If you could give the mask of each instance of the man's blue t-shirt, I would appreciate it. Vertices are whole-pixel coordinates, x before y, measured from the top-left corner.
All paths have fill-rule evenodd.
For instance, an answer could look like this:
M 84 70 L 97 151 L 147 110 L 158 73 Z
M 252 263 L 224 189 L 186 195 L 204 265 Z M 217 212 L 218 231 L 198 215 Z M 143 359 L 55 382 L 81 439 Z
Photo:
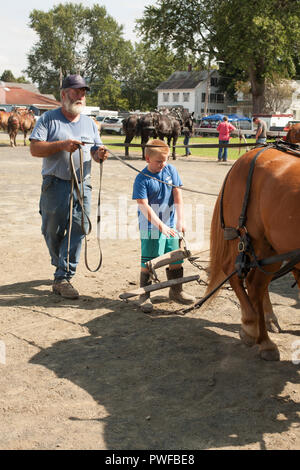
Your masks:
M 85 115 L 80 115 L 80 119 L 76 122 L 70 122 L 63 114 L 60 107 L 57 109 L 48 111 L 39 118 L 31 135 L 30 140 L 46 141 L 51 142 L 71 139 L 88 142 L 92 142 L 95 144 L 86 144 L 82 146 L 83 156 L 83 167 L 84 179 L 91 175 L 91 148 L 95 149 L 102 144 L 97 127 L 91 118 Z M 47 157 L 43 158 L 42 175 L 53 175 L 61 179 L 67 180 L 71 180 L 70 163 L 70 152 L 62 151 Z M 72 154 L 75 169 L 79 178 L 80 154 L 78 149 Z
M 177 186 L 182 186 L 182 183 L 176 168 L 172 164 L 168 164 L 158 173 L 151 173 L 146 166 L 141 173 L 139 173 L 134 182 L 132 199 L 147 199 L 149 204 L 159 218 L 167 225 L 173 228 L 176 224 L 173 191 L 173 187 L 155 180 L 146 176 L 147 174 L 167 183 Z M 140 230 L 145 231 L 154 229 L 158 229 L 148 221 L 139 209 L 138 213 Z

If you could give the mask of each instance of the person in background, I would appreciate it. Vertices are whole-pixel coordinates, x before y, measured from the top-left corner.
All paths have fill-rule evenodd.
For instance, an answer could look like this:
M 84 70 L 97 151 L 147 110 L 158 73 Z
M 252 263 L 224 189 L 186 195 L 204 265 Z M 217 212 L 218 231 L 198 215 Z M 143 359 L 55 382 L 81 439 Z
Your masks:
M 183 145 L 185 145 L 186 146 L 185 151 L 185 156 L 187 156 L 191 155 L 191 152 L 188 146 L 189 144 L 190 138 L 192 134 L 191 129 L 190 131 L 187 127 L 184 131 L 184 138 Z
M 219 132 L 219 145 L 225 145 L 229 143 L 230 135 L 231 132 L 236 130 L 236 129 L 233 125 L 228 122 L 228 117 L 224 115 L 223 120 L 217 127 L 217 131 Z M 228 155 L 228 150 L 226 146 L 224 147 L 220 147 L 218 151 L 218 162 L 222 161 L 227 161 Z
M 267 129 L 266 122 L 257 117 L 254 117 L 253 119 L 253 123 L 257 125 L 256 136 L 255 134 L 256 144 L 264 144 L 266 143 L 267 135 Z
M 102 144 L 97 127 L 91 118 L 80 113 L 86 102 L 85 95 L 89 88 L 84 79 L 79 75 L 69 75 L 63 80 L 61 92 L 61 107 L 44 113 L 37 122 L 30 137 L 30 150 L 33 157 L 39 157 L 43 158 L 42 173 L 43 178 L 40 201 L 40 212 L 42 219 L 42 230 L 51 258 L 51 262 L 55 267 L 54 280 L 52 288 L 54 293 L 69 299 L 77 299 L 80 295 L 71 283 L 79 261 L 82 241 L 84 234 L 81 224 L 82 211 L 89 216 L 91 197 L 91 158 L 98 163 L 108 157 L 108 151 Z M 67 262 L 68 254 L 68 240 L 70 213 L 70 194 L 71 182 L 70 153 L 73 153 L 74 165 L 78 180 L 83 186 L 84 193 L 83 210 L 75 189 L 72 216 L 72 224 L 69 255 L 69 271 Z M 80 155 L 79 146 L 81 146 L 83 157 L 83 173 L 82 182 L 80 182 Z

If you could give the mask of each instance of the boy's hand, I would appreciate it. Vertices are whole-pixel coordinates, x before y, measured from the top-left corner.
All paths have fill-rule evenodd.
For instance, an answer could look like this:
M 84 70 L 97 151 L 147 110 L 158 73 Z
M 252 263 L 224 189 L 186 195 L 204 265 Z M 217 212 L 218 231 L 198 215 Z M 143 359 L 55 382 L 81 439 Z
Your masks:
M 165 235 L 167 238 L 174 237 L 174 239 L 177 235 L 177 231 L 173 228 L 170 227 L 162 223 L 160 227 L 160 229 L 161 233 Z

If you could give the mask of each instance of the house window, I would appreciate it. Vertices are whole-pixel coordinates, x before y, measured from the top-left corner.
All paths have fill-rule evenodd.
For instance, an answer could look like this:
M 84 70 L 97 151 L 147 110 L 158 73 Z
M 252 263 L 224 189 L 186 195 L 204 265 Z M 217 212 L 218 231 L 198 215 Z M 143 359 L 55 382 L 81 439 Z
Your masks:
M 206 93 L 202 93 L 202 96 L 201 101 L 204 102 L 205 102 L 205 99 Z
M 173 102 L 178 102 L 179 100 L 179 93 L 177 92 L 175 93 L 173 93 Z
M 212 103 L 216 103 L 216 94 L 212 93 L 211 93 L 209 98 L 209 102 Z
M 169 102 L 169 93 L 163 93 L 163 102 Z
M 183 101 L 185 102 L 189 102 L 190 94 L 191 93 L 185 92 L 187 93 L 183 93 Z
M 211 81 L 210 82 L 211 86 L 217 87 L 218 85 L 218 78 L 216 77 L 211 77 Z
M 216 94 L 217 103 L 224 103 L 224 94 Z

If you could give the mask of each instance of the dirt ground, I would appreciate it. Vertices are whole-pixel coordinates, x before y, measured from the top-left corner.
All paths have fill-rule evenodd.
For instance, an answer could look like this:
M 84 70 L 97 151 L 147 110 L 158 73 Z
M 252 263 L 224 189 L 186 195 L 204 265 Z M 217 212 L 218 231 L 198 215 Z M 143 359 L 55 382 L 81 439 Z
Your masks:
M 119 294 L 138 287 L 140 247 L 137 239 L 136 208 L 131 198 L 132 186 L 136 173 L 112 157 L 105 163 L 102 196 L 102 236 L 103 266 L 99 272 L 91 273 L 86 268 L 82 257 L 74 283 L 81 295 L 79 300 L 69 301 L 54 295 L 51 290 L 53 271 L 40 228 L 41 222 L 38 210 L 41 179 L 41 160 L 32 158 L 27 147 L 18 146 L 15 150 L 4 145 L 0 147 L 1 176 L 0 197 L 1 238 L 0 309 L 0 449 L 16 449 L 177 450 L 220 449 L 283 450 L 300 448 L 299 417 L 299 367 L 294 359 L 300 359 L 299 328 L 299 302 L 297 290 L 291 288 L 293 280 L 288 275 L 271 286 L 271 298 L 283 332 L 270 335 L 279 346 L 281 362 L 266 362 L 258 358 L 256 347 L 248 348 L 239 339 L 240 312 L 233 292 L 224 288 L 211 306 L 183 315 L 173 313 L 181 306 L 168 301 L 167 289 L 153 294 L 155 309 L 151 316 L 142 313 L 133 299 L 127 303 L 119 299 Z M 207 266 L 210 223 L 213 207 L 224 177 L 231 165 L 194 157 L 188 160 L 180 158 L 174 162 L 186 186 L 209 194 L 184 193 L 190 227 L 187 238 L 190 248 L 203 250 L 200 265 Z M 89 239 L 89 262 L 95 267 L 98 257 L 96 238 L 96 204 L 98 184 L 98 167 L 93 165 L 93 231 Z M 186 284 L 185 289 L 199 298 L 204 294 L 205 286 L 194 283 Z M 185 275 L 200 274 L 205 281 L 205 272 L 185 261 Z M 137 154 L 129 162 L 141 170 L 145 166 Z M 158 274 L 165 280 L 163 268 Z

